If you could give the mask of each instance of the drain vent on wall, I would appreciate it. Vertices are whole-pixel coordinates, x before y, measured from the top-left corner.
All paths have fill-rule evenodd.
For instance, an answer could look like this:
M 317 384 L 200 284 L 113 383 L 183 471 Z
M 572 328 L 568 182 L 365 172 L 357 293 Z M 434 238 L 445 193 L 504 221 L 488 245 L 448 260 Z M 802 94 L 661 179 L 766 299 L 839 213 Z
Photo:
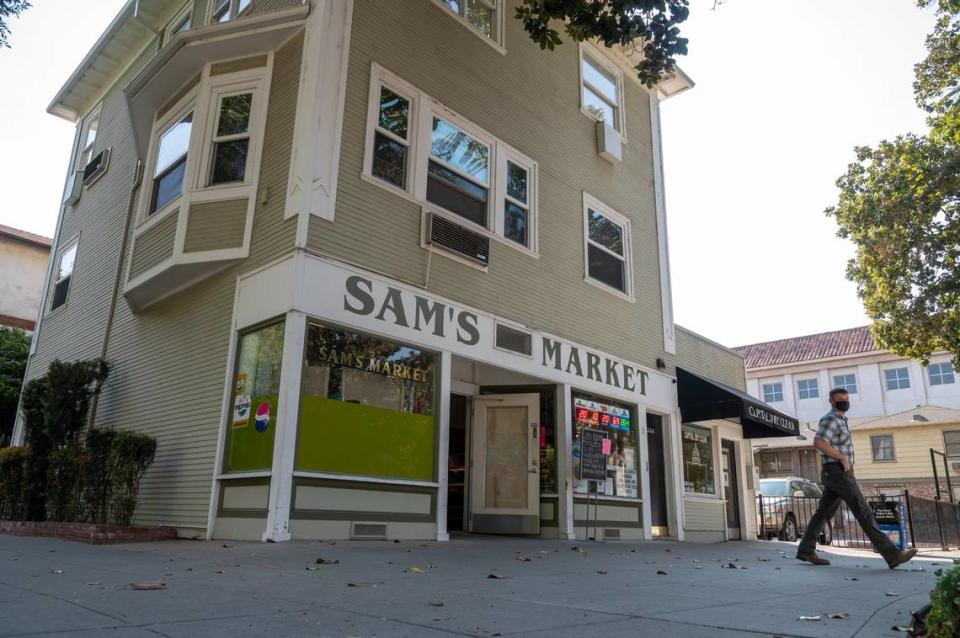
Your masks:
M 383 524 L 357 523 L 352 524 L 351 538 L 356 539 L 373 539 L 386 540 L 387 526 Z

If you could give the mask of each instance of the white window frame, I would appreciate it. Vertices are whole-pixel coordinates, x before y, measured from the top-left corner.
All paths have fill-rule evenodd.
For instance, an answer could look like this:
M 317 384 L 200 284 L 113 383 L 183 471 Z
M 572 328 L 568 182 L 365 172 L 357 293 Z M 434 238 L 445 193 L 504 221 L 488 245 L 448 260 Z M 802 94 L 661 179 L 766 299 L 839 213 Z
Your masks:
M 186 31 L 193 27 L 192 20 L 193 4 L 193 0 L 189 0 L 179 9 L 168 22 L 164 30 L 163 37 L 163 45 L 168 44 L 178 32 L 176 28 L 186 20 L 189 22 Z
M 254 111 L 258 106 L 258 91 L 253 88 L 233 88 L 229 84 L 227 89 L 215 90 L 210 96 L 209 121 L 209 134 L 204 139 L 204 146 L 203 157 L 205 161 L 203 171 L 198 174 L 197 188 L 218 188 L 240 184 L 245 184 L 251 182 L 249 173 L 250 155 L 253 143 L 252 134 Z M 239 140 L 248 139 L 246 163 L 243 180 L 218 184 L 212 183 L 215 158 L 214 153 L 217 144 Z M 251 110 L 248 120 L 246 132 L 241 134 L 217 135 L 222 102 L 226 98 L 240 95 L 251 94 Z
M 215 20 L 214 15 L 218 2 L 217 0 L 210 0 L 209 7 L 207 13 L 207 24 L 218 24 L 222 22 L 226 22 L 231 21 L 240 17 L 252 10 L 253 4 L 253 0 L 249 0 L 248 4 L 241 10 L 239 9 L 240 0 L 227 0 L 229 7 L 226 19 L 221 21 Z
M 136 234 L 142 233 L 179 208 L 185 202 L 219 201 L 247 197 L 253 200 L 259 176 L 273 59 L 270 53 L 265 66 L 219 75 L 209 75 L 213 64 L 221 64 L 231 60 L 218 60 L 207 63 L 203 69 L 200 82 L 154 123 L 149 144 L 140 201 Z M 212 158 L 214 134 L 222 95 L 253 93 L 253 101 L 248 128 L 249 140 L 244 181 L 208 185 Z M 193 119 L 181 194 L 153 213 L 149 211 L 153 188 L 153 175 L 160 135 L 172 124 L 178 121 L 192 110 Z
M 102 103 L 91 110 L 89 114 L 84 118 L 80 133 L 80 146 L 78 150 L 76 170 L 83 171 L 94 156 L 93 152 L 96 146 L 96 141 L 99 134 L 102 109 Z M 93 139 L 87 142 L 91 125 L 95 120 L 97 124 Z
M 458 224 L 536 258 L 539 258 L 539 167 L 536 161 L 454 112 L 411 84 L 374 62 L 371 66 L 371 80 L 369 89 L 364 158 L 361 178 L 419 205 L 424 211 L 432 211 Z M 454 169 L 431 155 L 432 121 L 434 117 L 440 118 L 489 147 L 486 226 L 477 224 L 426 199 L 429 160 Z M 376 176 L 372 173 L 375 133 L 385 134 L 392 139 L 399 137 L 379 127 L 379 115 L 381 87 L 386 88 L 409 101 L 407 162 L 404 189 Z M 508 160 L 528 170 L 528 186 L 529 212 L 527 234 L 528 245 L 524 246 L 504 236 L 503 210 L 506 193 L 506 164 Z
M 831 374 L 831 378 L 834 388 L 843 388 L 850 396 L 854 396 L 858 394 L 859 390 L 856 373 L 852 372 L 836 372 Z M 838 380 L 839 377 L 849 377 L 853 377 L 853 386 L 854 390 L 851 392 L 848 385 L 845 383 L 841 384 Z
M 891 367 L 883 369 L 884 384 L 884 388 L 889 392 L 908 390 L 911 388 L 911 381 L 908 366 L 900 366 L 896 367 Z M 890 379 L 888 376 L 888 372 L 896 372 L 897 387 L 890 388 Z M 906 372 L 906 387 L 901 387 L 901 382 L 902 376 L 898 373 L 902 370 Z
M 592 86 L 585 78 L 583 72 L 584 57 L 588 59 L 591 63 L 612 76 L 615 80 L 619 100 L 615 110 L 614 127 L 620 134 L 621 139 L 624 144 L 627 140 L 625 120 L 624 95 L 624 74 L 621 68 L 606 57 L 597 46 L 587 43 L 580 43 L 578 66 L 578 98 L 580 106 L 580 111 L 594 121 L 605 121 L 600 119 L 586 107 L 583 97 L 583 90 L 585 86 L 600 97 L 600 92 Z
M 892 463 L 896 462 L 895 440 L 893 433 L 883 433 L 881 434 L 874 434 L 870 435 L 871 461 L 874 463 Z M 876 453 L 876 449 L 874 446 L 874 439 L 877 439 L 881 437 L 889 437 L 891 445 L 891 452 L 892 458 L 888 459 L 878 459 Z
M 76 271 L 76 260 L 79 255 L 79 245 L 80 235 L 78 234 L 72 237 L 57 251 L 56 256 L 51 274 L 51 284 L 49 294 L 46 305 L 48 315 L 60 311 L 66 307 L 70 300 L 71 293 L 74 287 L 73 276 Z M 60 266 L 63 256 L 72 249 L 76 249 L 76 253 L 74 257 L 74 262 L 69 276 L 70 282 L 63 303 L 55 308 L 52 305 L 56 290 L 57 285 L 68 277 L 59 277 Z
M 946 441 L 946 433 L 960 433 L 960 430 L 954 429 L 949 430 L 941 430 L 941 436 L 944 446 L 943 450 L 946 457 L 952 459 L 960 458 L 960 454 L 950 455 Z
M 772 381 L 765 383 L 761 383 L 761 395 L 764 402 L 769 403 L 776 403 L 784 401 L 783 382 L 781 381 Z M 767 387 L 771 387 L 775 386 L 779 386 L 779 391 L 773 390 L 770 394 L 774 396 L 777 394 L 781 395 L 779 399 L 767 399 Z
M 814 377 L 799 379 L 797 382 L 797 396 L 798 400 L 812 400 L 820 398 L 820 391 L 818 378 Z M 805 392 L 808 396 L 802 396 Z M 816 394 L 811 395 L 811 391 Z M 801 386 L 805 383 L 806 387 Z
M 630 302 L 635 302 L 633 291 L 633 276 L 632 237 L 630 220 L 619 212 L 606 205 L 595 197 L 584 191 L 582 195 L 582 234 L 583 238 L 584 280 L 590 284 L 612 293 Z M 593 245 L 619 259 L 620 257 L 605 247 L 589 239 L 589 212 L 591 208 L 613 222 L 621 226 L 623 232 L 624 266 L 624 276 L 625 290 L 621 291 L 605 283 L 590 276 L 589 265 L 588 246 Z
M 941 362 L 934 362 L 928 365 L 927 370 L 929 382 L 931 387 L 936 386 L 941 386 L 952 385 L 956 383 L 957 372 L 953 367 L 951 361 L 943 361 Z M 943 381 L 944 372 L 941 366 L 948 365 L 950 366 L 950 376 L 954 379 L 951 381 Z M 941 379 L 938 383 L 934 383 L 933 371 L 930 369 L 934 366 L 937 366 L 937 376 Z
M 493 36 L 487 35 L 465 17 L 467 0 L 460 0 L 460 13 L 455 12 L 442 0 L 432 0 L 432 3 L 442 10 L 445 14 L 451 17 L 501 54 L 506 54 L 504 31 L 506 22 L 505 17 L 505 5 L 504 0 L 478 0 L 494 10 L 493 27 L 495 31 Z

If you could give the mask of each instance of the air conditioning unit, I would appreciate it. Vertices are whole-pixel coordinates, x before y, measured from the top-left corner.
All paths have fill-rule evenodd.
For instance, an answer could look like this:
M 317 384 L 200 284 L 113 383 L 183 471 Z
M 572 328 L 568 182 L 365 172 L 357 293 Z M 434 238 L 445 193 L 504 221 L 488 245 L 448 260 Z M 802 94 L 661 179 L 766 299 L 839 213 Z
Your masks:
M 622 160 L 622 138 L 618 130 L 603 121 L 596 122 L 597 152 L 603 158 L 611 162 L 617 162 Z
M 436 213 L 428 212 L 425 216 L 425 244 L 441 248 L 484 266 L 489 265 L 489 252 L 490 242 L 489 238 L 479 233 L 474 232 Z
M 63 203 L 69 205 L 74 205 L 80 198 L 83 186 L 83 171 L 77 170 L 69 177 L 64 196 Z
M 105 173 L 108 167 L 110 153 L 110 149 L 108 148 L 103 150 L 87 163 L 83 171 L 83 185 L 87 186 L 91 184 L 103 174 Z

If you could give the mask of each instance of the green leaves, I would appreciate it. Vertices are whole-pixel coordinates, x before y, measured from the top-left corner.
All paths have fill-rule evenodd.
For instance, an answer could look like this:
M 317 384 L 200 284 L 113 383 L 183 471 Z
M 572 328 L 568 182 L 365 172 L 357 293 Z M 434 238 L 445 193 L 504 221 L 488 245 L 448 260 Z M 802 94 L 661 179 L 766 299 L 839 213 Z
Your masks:
M 906 134 L 873 147 L 856 147 L 856 159 L 837 182 L 840 192 L 837 204 L 825 212 L 838 220 L 838 236 L 852 240 L 857 254 L 848 264 L 847 277 L 855 282 L 868 314 L 873 321 L 872 332 L 879 345 L 900 354 L 927 362 L 933 351 L 946 350 L 954 354 L 954 365 L 960 369 L 960 104 L 956 97 L 960 81 L 960 52 L 957 26 L 958 0 L 939 0 L 940 15 L 935 32 L 928 39 L 928 57 L 917 66 L 916 96 L 919 105 L 931 112 L 929 133 L 925 135 Z M 921 0 L 921 5 L 930 4 L 932 0 Z
M 0 327 L 0 446 L 11 436 L 16 414 L 18 401 L 29 352 L 30 338 L 22 330 L 4 327 Z
M 643 60 L 636 65 L 639 79 L 650 88 L 674 70 L 676 63 L 675 56 L 687 54 L 687 39 L 680 36 L 678 25 L 689 17 L 688 0 L 524 0 L 517 8 L 515 17 L 522 22 L 531 39 L 543 50 L 552 50 L 562 43 L 559 32 L 551 26 L 553 20 L 563 23 L 564 32 L 574 41 L 597 40 L 607 47 L 620 46 L 638 48 L 643 54 Z

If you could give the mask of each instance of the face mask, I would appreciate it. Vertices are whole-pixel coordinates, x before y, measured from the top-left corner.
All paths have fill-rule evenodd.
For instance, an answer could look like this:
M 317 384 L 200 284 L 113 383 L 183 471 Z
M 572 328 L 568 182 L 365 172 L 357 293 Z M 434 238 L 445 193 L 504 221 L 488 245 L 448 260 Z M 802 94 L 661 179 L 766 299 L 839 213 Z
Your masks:
M 848 411 L 850 406 L 850 402 L 846 400 L 836 400 L 835 403 L 835 408 L 839 411 L 844 412 Z

